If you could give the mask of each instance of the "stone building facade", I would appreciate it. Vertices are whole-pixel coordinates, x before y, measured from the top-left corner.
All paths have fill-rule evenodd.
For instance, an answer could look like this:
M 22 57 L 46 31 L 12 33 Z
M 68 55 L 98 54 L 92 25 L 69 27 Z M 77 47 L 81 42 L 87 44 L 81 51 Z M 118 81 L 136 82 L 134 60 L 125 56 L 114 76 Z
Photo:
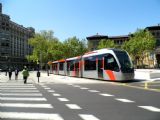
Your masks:
M 0 69 L 6 69 L 9 67 L 13 68 L 17 67 L 22 68 L 22 66 L 29 64 L 28 63 L 26 59 L 26 56 L 32 53 L 33 48 L 29 45 L 28 44 L 28 39 L 34 36 L 35 32 L 34 28 L 30 27 L 27 28 L 12 21 L 11 22 L 10 16 L 7 15 L 2 13 L 2 5 L 0 2 Z
M 120 47 L 124 42 L 129 40 L 129 36 L 131 35 L 127 35 L 115 36 L 108 36 L 96 34 L 96 35 L 91 36 L 87 37 L 88 43 L 88 47 L 90 51 L 95 50 L 96 50 L 100 41 L 100 40 L 104 39 L 108 40 L 107 39 L 113 40 L 115 44 L 119 45 Z

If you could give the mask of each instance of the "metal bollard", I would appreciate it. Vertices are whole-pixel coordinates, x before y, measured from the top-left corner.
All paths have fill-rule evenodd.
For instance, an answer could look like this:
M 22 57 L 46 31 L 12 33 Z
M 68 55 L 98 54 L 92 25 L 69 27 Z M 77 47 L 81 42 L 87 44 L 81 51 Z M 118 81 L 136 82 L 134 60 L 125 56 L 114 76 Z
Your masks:
M 40 71 L 37 71 L 38 83 L 39 83 Z
M 49 77 L 49 71 L 48 69 L 47 74 Z

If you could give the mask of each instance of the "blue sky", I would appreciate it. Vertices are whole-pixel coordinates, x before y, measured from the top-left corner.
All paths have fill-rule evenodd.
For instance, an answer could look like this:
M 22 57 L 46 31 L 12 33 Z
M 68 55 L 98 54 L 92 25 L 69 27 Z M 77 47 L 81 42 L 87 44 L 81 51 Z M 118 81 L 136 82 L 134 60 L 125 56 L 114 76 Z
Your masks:
M 144 28 L 150 26 L 157 25 L 160 21 L 160 0 L 0 0 L 3 5 L 3 13 L 10 15 L 12 21 L 13 21 L 26 27 L 33 26 L 38 33 L 41 30 L 54 30 L 54 36 L 58 38 L 62 41 L 70 37 L 76 36 L 78 38 L 83 39 L 89 36 L 95 35 L 97 32 L 101 35 L 115 36 L 118 35 L 125 35 L 131 32 L 135 32 L 137 28 Z

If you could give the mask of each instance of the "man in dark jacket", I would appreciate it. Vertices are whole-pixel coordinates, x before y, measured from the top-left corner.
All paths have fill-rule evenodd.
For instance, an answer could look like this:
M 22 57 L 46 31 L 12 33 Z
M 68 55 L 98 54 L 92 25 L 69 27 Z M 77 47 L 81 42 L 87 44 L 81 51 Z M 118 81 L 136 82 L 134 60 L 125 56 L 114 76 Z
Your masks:
M 12 71 L 9 67 L 9 72 L 8 70 L 9 76 L 9 80 L 11 80 L 12 72 Z

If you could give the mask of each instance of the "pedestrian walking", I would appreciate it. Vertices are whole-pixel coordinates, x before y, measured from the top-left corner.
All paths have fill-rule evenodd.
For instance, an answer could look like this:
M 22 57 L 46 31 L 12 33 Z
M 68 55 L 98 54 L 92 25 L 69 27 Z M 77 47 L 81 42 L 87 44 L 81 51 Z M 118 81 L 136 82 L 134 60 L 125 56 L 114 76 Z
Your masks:
M 24 81 L 24 85 L 25 84 L 27 83 L 27 79 L 29 75 L 29 73 L 26 66 L 25 66 L 22 72 Z
M 12 72 L 13 71 L 9 68 L 8 72 L 9 74 L 9 80 L 11 80 Z
M 15 80 L 19 79 L 18 78 L 19 71 L 16 67 L 15 72 Z

